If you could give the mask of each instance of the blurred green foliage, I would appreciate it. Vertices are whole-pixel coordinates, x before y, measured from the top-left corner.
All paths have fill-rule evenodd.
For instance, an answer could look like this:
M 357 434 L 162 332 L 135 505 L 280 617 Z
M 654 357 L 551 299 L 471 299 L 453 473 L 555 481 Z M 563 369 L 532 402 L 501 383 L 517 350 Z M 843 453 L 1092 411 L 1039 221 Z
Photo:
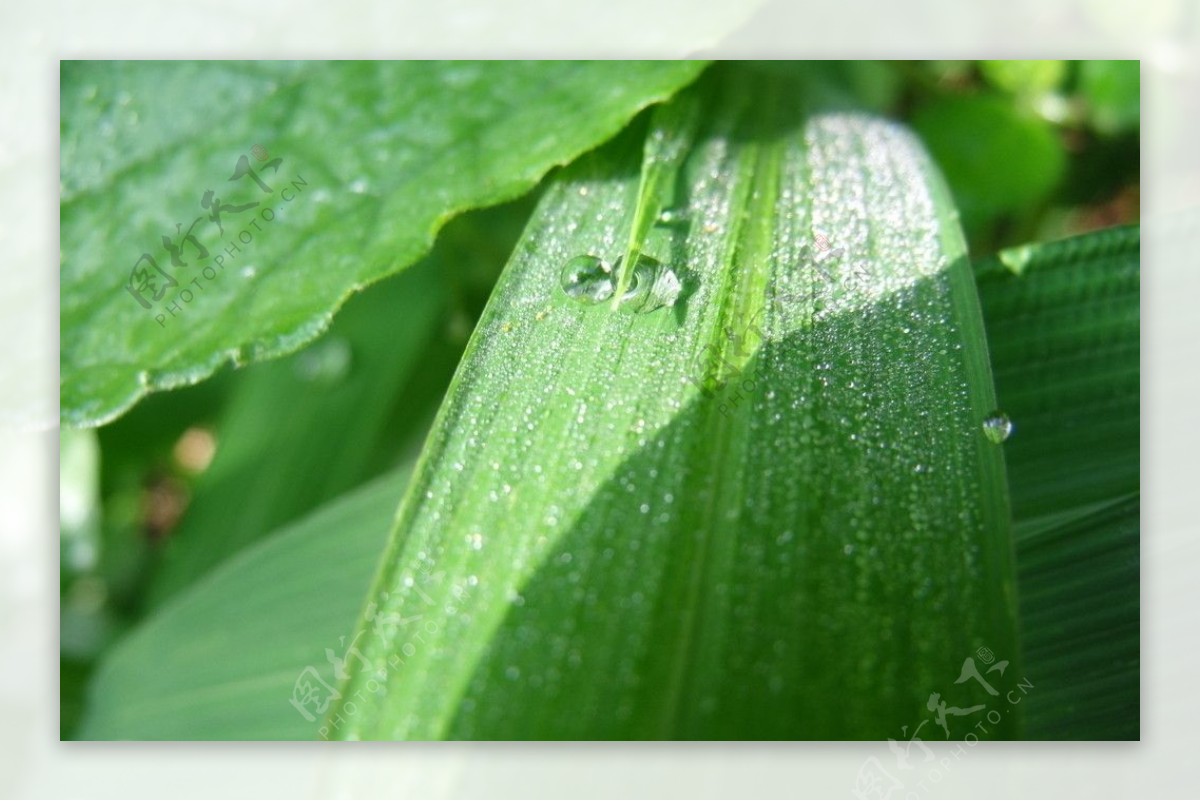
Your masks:
M 1005 247 L 1032 241 L 1052 240 L 1139 220 L 1139 61 L 1024 60 L 1012 61 L 902 62 L 895 67 L 907 76 L 903 98 L 893 111 L 918 131 L 945 175 L 961 211 L 973 258 L 981 257 Z

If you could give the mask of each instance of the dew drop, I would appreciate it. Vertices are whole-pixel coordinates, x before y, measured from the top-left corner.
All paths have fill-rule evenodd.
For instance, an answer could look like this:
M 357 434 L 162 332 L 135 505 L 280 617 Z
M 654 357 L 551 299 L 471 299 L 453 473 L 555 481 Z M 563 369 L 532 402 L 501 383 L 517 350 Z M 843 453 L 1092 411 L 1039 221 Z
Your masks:
M 983 422 L 983 431 L 988 440 L 995 444 L 1000 444 L 1007 440 L 1014 430 L 1014 426 L 1010 419 L 1002 412 L 998 410 L 991 413 Z
M 638 313 L 647 313 L 664 307 L 673 306 L 681 291 L 682 287 L 680 280 L 673 270 L 655 259 L 642 254 L 638 258 L 630 281 L 630 285 L 621 301 L 621 308 Z
M 641 254 L 630 278 L 630 285 L 620 302 L 621 309 L 637 313 L 646 313 L 675 304 L 683 286 L 675 272 L 655 259 Z M 569 296 L 584 303 L 595 304 L 611 299 L 616 287 L 614 268 L 619 268 L 623 257 L 619 257 L 613 266 L 595 255 L 582 255 L 573 258 L 565 264 L 560 274 L 560 281 L 563 291 Z
M 561 271 L 560 278 L 562 289 L 569 296 L 584 303 L 599 303 L 611 298 L 615 288 L 615 283 L 610 265 L 598 257 L 590 255 L 580 255 L 568 261 Z

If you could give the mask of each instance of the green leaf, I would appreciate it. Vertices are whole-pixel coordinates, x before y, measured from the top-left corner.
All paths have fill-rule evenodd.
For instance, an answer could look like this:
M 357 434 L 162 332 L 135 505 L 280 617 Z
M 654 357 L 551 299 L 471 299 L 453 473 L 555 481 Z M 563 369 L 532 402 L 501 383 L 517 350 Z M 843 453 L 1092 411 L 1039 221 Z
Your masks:
M 1140 120 L 1140 62 L 1135 60 L 1088 60 L 1080 63 L 1079 90 L 1089 103 L 1092 125 L 1104 134 L 1114 134 L 1138 127 Z
M 1037 739 L 1137 739 L 1139 735 L 1139 548 L 1140 348 L 1139 227 L 1110 229 L 1054 243 L 1013 249 L 980 266 L 980 289 L 1000 401 L 1015 423 L 1015 432 L 1006 446 L 1016 530 L 1023 649 L 1026 675 L 1034 685 L 1026 704 L 1027 736 Z
M 1026 706 L 1027 736 L 1031 739 L 1074 740 L 1138 740 L 1140 728 L 1140 633 L 1139 537 L 1140 495 L 1136 493 L 1040 523 L 1032 520 L 1017 527 L 1017 537 L 1023 654 L 1028 678 L 1033 685 Z
M 1002 449 L 988 442 L 980 426 L 994 404 L 979 307 L 948 195 L 914 137 L 892 124 L 856 114 L 799 115 L 803 101 L 776 80 L 760 82 L 731 67 L 705 89 L 704 125 L 676 183 L 686 221 L 652 227 L 642 247 L 656 281 L 670 268 L 683 286 L 675 305 L 647 313 L 569 298 L 560 285 L 564 264 L 585 253 L 611 263 L 624 252 L 640 205 L 640 142 L 630 135 L 568 169 L 543 198 L 476 331 L 409 487 L 356 637 L 361 657 L 321 736 L 365 739 L 885 738 L 926 718 L 931 691 L 958 705 L 991 701 L 976 682 L 958 683 L 965 661 L 985 646 L 1011 662 L 1007 680 L 1016 681 L 1015 603 Z M 989 736 L 1012 737 L 1019 729 L 1015 710 Z
M 1065 165 L 1063 149 L 1050 126 L 1032 115 L 1020 111 L 1004 98 L 989 96 L 941 97 L 916 110 L 911 120 L 949 183 L 969 233 L 1000 214 L 1025 211 L 1048 198 L 1060 179 Z
M 1026 520 L 1111 500 L 1139 490 L 1140 394 L 1139 227 L 1122 227 L 1044 245 L 1012 249 L 979 267 L 979 282 L 1000 401 L 1017 428 L 1005 451 L 1015 467 L 1008 472 L 1015 519 Z
M 702 70 L 699 62 L 523 63 L 344 62 L 276 63 L 198 62 L 64 62 L 61 74 L 61 418 L 69 425 L 96 425 L 114 418 L 147 392 L 197 382 L 228 361 L 240 364 L 286 354 L 320 334 L 350 294 L 416 261 L 445 221 L 462 210 L 508 200 L 530 189 L 553 166 L 566 163 L 617 132 L 640 108 L 668 97 Z M 128 288 L 135 269 L 162 276 L 147 298 Z M 162 238 L 181 249 L 175 266 Z M 220 227 L 209 215 L 220 208 Z
M 408 470 L 388 474 L 237 555 L 176 598 L 113 649 L 96 672 L 79 738 L 93 740 L 314 739 L 321 721 L 310 706 L 307 717 L 289 702 L 306 680 L 319 692 L 323 687 L 305 670 L 311 667 L 322 683 L 337 683 L 325 649 L 342 655 L 353 626 Z

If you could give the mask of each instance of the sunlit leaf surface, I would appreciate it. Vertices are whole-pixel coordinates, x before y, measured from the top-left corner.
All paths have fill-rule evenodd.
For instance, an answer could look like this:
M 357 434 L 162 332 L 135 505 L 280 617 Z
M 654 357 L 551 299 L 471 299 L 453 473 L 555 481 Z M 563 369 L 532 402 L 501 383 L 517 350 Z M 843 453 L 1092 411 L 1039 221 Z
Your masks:
M 408 491 L 360 626 L 351 677 L 321 736 L 351 738 L 886 738 L 928 717 L 931 692 L 962 708 L 992 698 L 965 668 L 981 647 L 1000 656 L 1016 682 L 1015 601 L 1002 448 L 987 439 L 981 425 L 995 407 L 978 303 L 949 198 L 914 137 L 895 125 L 856 114 L 803 114 L 802 99 L 778 80 L 752 81 L 733 71 L 703 87 L 704 125 L 678 173 L 647 198 L 639 131 L 571 167 L 547 192 L 479 324 Z M 649 311 L 636 299 L 616 310 L 602 285 L 593 292 L 564 292 L 563 268 L 584 254 L 620 269 L 637 211 L 648 203 L 673 212 L 640 243 L 654 287 L 668 269 L 683 287 L 674 305 Z M 1013 736 L 1019 721 L 1013 712 L 990 736 Z

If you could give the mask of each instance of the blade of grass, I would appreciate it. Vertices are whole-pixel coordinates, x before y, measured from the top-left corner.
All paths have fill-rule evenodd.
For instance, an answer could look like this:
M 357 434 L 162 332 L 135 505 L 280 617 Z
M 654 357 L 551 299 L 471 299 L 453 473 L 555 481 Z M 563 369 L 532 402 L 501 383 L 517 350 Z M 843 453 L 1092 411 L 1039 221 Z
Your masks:
M 617 267 L 617 282 L 612 301 L 613 309 L 617 308 L 625 297 L 636 265 L 650 230 L 662 212 L 684 161 L 692 147 L 699 121 L 700 104 L 695 92 L 685 91 L 669 101 L 656 107 L 651 114 L 650 129 L 646 137 L 639 182 L 639 189 L 628 241 L 623 257 Z

